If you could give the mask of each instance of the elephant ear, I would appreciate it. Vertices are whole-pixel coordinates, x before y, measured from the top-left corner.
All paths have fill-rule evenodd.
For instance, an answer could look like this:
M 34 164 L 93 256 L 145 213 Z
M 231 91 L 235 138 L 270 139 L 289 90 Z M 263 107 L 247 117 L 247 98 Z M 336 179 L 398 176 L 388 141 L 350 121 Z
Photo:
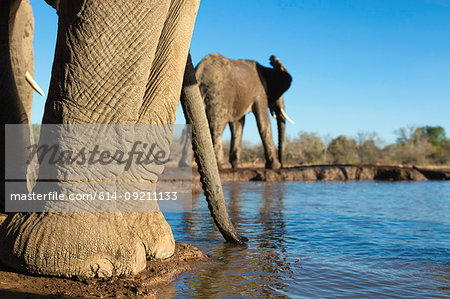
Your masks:
M 60 0 L 45 0 L 45 2 L 51 6 L 58 11 L 59 11 L 59 8 Z
M 292 77 L 278 58 L 274 56 L 270 56 L 270 63 L 275 68 L 269 68 L 262 66 L 258 64 L 257 67 L 259 74 L 261 78 L 265 84 L 267 93 L 270 100 L 275 101 L 290 87 L 292 81 Z

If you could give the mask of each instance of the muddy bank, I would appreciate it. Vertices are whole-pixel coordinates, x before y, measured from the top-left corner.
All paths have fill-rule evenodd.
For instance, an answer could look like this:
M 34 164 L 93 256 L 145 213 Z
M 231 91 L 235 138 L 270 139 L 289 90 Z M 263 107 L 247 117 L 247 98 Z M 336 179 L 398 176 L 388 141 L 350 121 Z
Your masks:
M 40 277 L 23 274 L 7 268 L 0 264 L 0 298 L 50 298 L 54 297 L 65 298 L 153 298 L 157 297 L 157 290 L 161 287 L 175 280 L 177 276 L 184 272 L 191 270 L 194 266 L 207 259 L 205 255 L 196 248 L 187 244 L 177 242 L 174 256 L 166 260 L 152 261 L 147 261 L 147 268 L 135 277 L 128 278 L 96 279 L 92 279 L 84 281 L 78 281 L 67 279 L 51 277 Z M 3 215 L 0 214 L 0 224 L 4 219 Z
M 315 166 L 307 166 L 293 167 L 276 170 L 257 168 L 225 169 L 220 172 L 222 182 L 247 181 L 264 181 L 268 182 L 297 181 L 311 182 L 318 181 L 369 181 L 373 180 L 378 181 L 415 181 L 438 180 L 450 180 L 450 168 L 434 168 L 430 169 L 414 167 L 390 166 L 366 165 L 317 165 Z M 194 181 L 199 181 L 199 175 L 194 169 L 193 176 Z M 200 183 L 194 183 L 193 190 L 198 192 L 200 187 Z

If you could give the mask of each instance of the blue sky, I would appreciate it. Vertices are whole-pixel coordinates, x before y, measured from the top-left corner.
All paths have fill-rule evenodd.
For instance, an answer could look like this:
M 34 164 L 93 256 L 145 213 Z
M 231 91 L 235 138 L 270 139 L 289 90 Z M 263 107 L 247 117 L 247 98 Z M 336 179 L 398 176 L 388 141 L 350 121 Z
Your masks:
M 200 6 L 191 47 L 194 64 L 198 63 L 206 54 L 217 52 L 231 58 L 253 59 L 268 67 L 268 58 L 273 54 L 279 57 L 293 77 L 293 83 L 285 95 L 286 110 L 296 125 L 287 124 L 287 134 L 294 138 L 299 131 L 315 132 L 321 135 L 331 134 L 334 138 L 342 134 L 355 137 L 358 131 L 375 131 L 387 142 L 395 141 L 395 129 L 411 125 L 442 125 L 450 135 L 450 0 L 304 0 L 231 0 L 227 1 L 203 0 Z M 57 14 L 42 0 L 31 0 L 35 17 L 35 77 L 46 93 L 49 84 L 57 27 Z M 243 138 L 255 143 L 260 141 L 253 115 L 247 115 Z M 33 123 L 40 123 L 45 99 L 35 94 L 32 116 Z M 178 112 L 177 123 L 184 123 L 181 107 Z M 273 121 L 272 128 L 275 136 L 276 125 Z M 228 128 L 223 139 L 229 138 Z

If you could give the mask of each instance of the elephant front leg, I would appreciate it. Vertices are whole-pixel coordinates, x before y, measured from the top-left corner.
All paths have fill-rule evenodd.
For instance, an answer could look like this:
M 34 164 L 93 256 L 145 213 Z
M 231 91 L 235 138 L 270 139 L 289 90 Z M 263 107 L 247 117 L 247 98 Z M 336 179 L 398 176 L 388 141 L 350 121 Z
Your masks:
M 175 123 L 177 108 L 179 104 L 183 80 L 195 18 L 199 3 L 197 0 L 184 1 L 176 0 L 171 0 L 171 2 L 156 50 L 155 59 L 151 67 L 150 73 L 139 114 L 138 123 L 145 124 L 171 124 Z M 175 248 L 175 241 L 170 227 L 160 210 L 146 213 L 129 213 L 123 216 L 131 228 L 142 240 L 146 250 L 147 257 L 164 259 L 173 255 Z M 161 135 L 171 136 L 173 132 Z
M 253 108 L 253 112 L 255 115 L 260 136 L 263 144 L 266 163 L 265 164 L 265 168 L 270 169 L 277 169 L 281 168 L 281 165 L 277 158 L 276 149 L 272 137 L 270 120 L 269 117 L 267 107 L 261 107 L 262 105 L 256 104 Z
M 137 122 L 162 124 L 174 122 L 188 48 L 199 1 L 166 0 L 162 1 L 114 1 L 84 0 L 60 2 L 59 11 L 59 29 L 51 82 L 43 120 L 43 124 L 133 124 Z M 156 211 L 137 215 L 130 213 L 118 213 L 88 212 L 11 214 L 0 227 L 0 258 L 2 262 L 14 268 L 35 274 L 71 277 L 80 277 L 133 275 L 144 269 L 146 264 L 146 256 L 167 257 L 173 253 L 173 238 L 171 230 L 160 213 Z M 53 187 L 46 187 L 45 181 L 36 185 L 37 193 L 57 191 L 65 194 L 86 193 L 79 185 L 82 179 L 88 186 L 101 178 L 100 173 L 93 175 L 87 171 L 79 170 L 72 173 L 83 174 L 81 178 L 64 181 L 65 176 L 61 175 Z M 79 140 L 72 138 L 65 148 L 70 150 Z M 150 96 L 143 99 L 148 81 L 151 91 Z M 61 166 L 51 173 L 65 173 L 66 168 Z M 87 139 L 87 144 L 99 143 L 97 139 Z M 187 20 L 179 22 L 179 17 Z
M 242 142 L 243 128 L 245 121 L 245 114 L 240 120 L 233 122 L 229 122 L 231 133 L 231 138 L 230 153 L 229 160 L 233 168 L 237 168 L 241 167 L 242 147 Z

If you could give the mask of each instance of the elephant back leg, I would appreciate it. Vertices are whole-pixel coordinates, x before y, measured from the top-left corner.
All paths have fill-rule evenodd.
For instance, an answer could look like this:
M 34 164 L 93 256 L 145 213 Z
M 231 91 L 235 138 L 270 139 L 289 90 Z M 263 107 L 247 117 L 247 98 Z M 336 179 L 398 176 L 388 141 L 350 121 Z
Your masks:
M 219 169 L 223 169 L 228 167 L 228 164 L 225 159 L 222 138 L 222 136 L 227 124 L 228 123 L 217 120 L 215 121 L 209 121 L 211 136 L 212 140 L 215 154 L 216 156 L 217 164 Z
M 234 122 L 229 122 L 231 134 L 230 154 L 229 159 L 231 164 L 233 168 L 237 168 L 241 167 L 242 151 L 242 143 L 243 129 L 245 121 L 245 114 L 241 119 Z
M 229 166 L 224 156 L 224 151 L 223 147 L 222 136 L 228 122 L 231 117 L 227 107 L 224 104 L 224 100 L 222 96 L 217 93 L 218 87 L 214 85 L 205 86 L 204 84 L 200 84 L 199 86 L 203 98 L 205 102 L 205 108 L 212 140 L 217 163 L 219 169 L 223 169 L 229 167 Z
M 276 169 L 282 168 L 280 162 L 278 161 L 276 149 L 273 140 L 272 136 L 270 119 L 268 114 L 268 110 L 267 106 L 262 105 L 257 102 L 252 109 L 256 119 L 257 123 L 258 130 L 263 144 L 266 163 L 265 162 L 265 168 Z

